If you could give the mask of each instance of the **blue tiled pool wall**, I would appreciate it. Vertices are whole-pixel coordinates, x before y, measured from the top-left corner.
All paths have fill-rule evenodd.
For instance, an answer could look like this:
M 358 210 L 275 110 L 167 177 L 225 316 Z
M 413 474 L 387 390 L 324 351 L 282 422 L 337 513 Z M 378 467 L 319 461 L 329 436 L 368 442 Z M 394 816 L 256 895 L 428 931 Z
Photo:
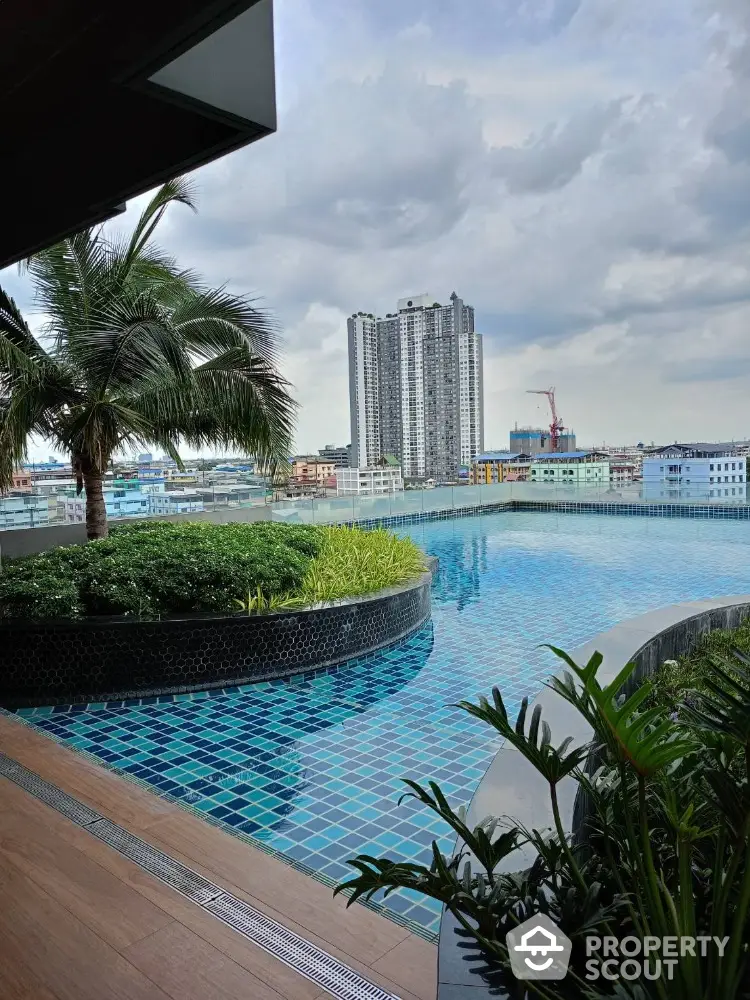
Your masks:
M 386 699 L 396 708 L 401 701 L 399 691 L 414 680 L 431 654 L 434 641 L 432 621 L 399 645 L 344 665 L 288 679 L 258 683 L 231 691 L 141 699 L 140 706 L 113 704 L 21 710 L 20 715 L 57 740 L 94 756 L 107 766 L 146 785 L 273 852 L 332 885 L 351 874 L 345 860 L 366 849 L 408 855 L 438 839 L 447 852 L 453 842 L 441 822 L 430 813 L 408 803 L 397 805 L 402 776 L 434 777 L 439 771 L 448 792 L 456 795 L 465 776 L 476 783 L 483 772 L 486 742 L 478 739 L 473 751 L 480 765 L 467 772 L 467 744 L 450 732 L 436 733 L 430 749 L 414 753 L 412 720 L 425 734 L 434 732 L 416 719 L 425 700 L 416 701 L 405 722 L 396 715 L 373 712 Z M 440 909 L 405 896 L 389 900 L 388 914 L 432 941 Z M 381 670 L 373 671 L 373 660 L 379 657 Z
M 710 518 L 724 520 L 750 520 L 750 506 L 700 505 L 657 503 L 623 503 L 592 501 L 588 502 L 509 500 L 495 504 L 471 505 L 451 509 L 417 512 L 343 522 L 350 527 L 354 526 L 370 528 L 399 526 L 503 512 L 548 512 L 650 517 Z
M 432 838 L 447 852 L 453 846 L 450 831 L 412 800 L 398 805 L 403 776 L 440 782 L 453 806 L 467 802 L 499 745 L 483 726 L 453 706 L 499 685 L 512 715 L 525 695 L 533 696 L 556 662 L 539 644 L 549 642 L 570 649 L 621 620 L 676 601 L 748 591 L 750 532 L 738 522 L 679 518 L 603 518 L 565 512 L 509 512 L 490 514 L 481 517 L 442 519 L 399 528 L 440 560 L 433 587 L 432 626 L 393 648 L 323 674 L 170 702 L 31 715 L 31 720 L 52 737 L 90 754 L 270 851 L 280 851 L 287 861 L 329 882 L 347 877 L 346 860 L 360 853 L 386 854 L 395 859 L 427 862 Z M 422 927 L 427 935 L 438 928 L 439 907 L 399 892 L 383 902 L 387 912 Z
M 622 515 L 629 516 L 704 519 L 709 518 L 725 520 L 750 520 L 750 506 L 696 505 L 683 504 L 653 503 L 565 502 L 513 501 L 513 509 L 520 511 L 553 511 L 563 513 Z

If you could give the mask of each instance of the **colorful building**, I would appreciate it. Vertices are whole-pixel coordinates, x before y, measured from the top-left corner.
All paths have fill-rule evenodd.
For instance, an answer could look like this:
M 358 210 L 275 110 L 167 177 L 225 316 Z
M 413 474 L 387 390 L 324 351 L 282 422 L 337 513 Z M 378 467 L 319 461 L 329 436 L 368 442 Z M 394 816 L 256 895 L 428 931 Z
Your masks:
M 194 490 L 175 490 L 173 491 L 156 493 L 149 495 L 149 513 L 156 515 L 169 515 L 204 511 L 204 497 Z
M 320 458 L 334 463 L 335 467 L 349 467 L 351 462 L 351 444 L 344 446 L 338 446 L 330 444 L 319 450 Z
M 0 496 L 0 529 L 6 530 L 16 528 L 24 528 L 40 526 L 49 524 L 49 497 L 31 494 L 26 491 L 13 494 Z
M 175 483 L 184 486 L 195 486 L 198 482 L 199 472 L 195 469 L 185 469 L 183 472 L 175 468 L 165 468 L 165 480 L 169 483 Z
M 637 477 L 637 468 L 634 463 L 615 460 L 610 457 L 610 483 L 614 486 L 622 486 L 633 482 Z
M 738 454 L 732 444 L 674 444 L 650 453 L 643 461 L 643 499 L 700 499 L 745 500 L 747 493 L 747 456 Z
M 508 481 L 523 481 L 527 479 L 532 457 L 528 453 L 516 452 L 488 452 L 478 456 L 471 466 L 469 478 L 471 483 L 475 485 L 497 483 Z
M 292 463 L 292 470 L 291 481 L 297 485 L 316 484 L 322 487 L 335 473 L 336 465 L 334 461 L 314 456 L 301 456 L 294 459 Z
M 609 489 L 610 479 L 610 464 L 608 456 L 600 452 L 571 451 L 567 452 L 535 456 L 531 464 L 529 478 L 531 482 L 578 486 L 593 485 L 604 485 Z
M 141 490 L 128 488 L 104 487 L 103 492 L 107 519 L 113 519 L 131 517 L 145 517 L 150 513 L 149 495 Z M 85 521 L 86 507 L 85 490 L 79 495 L 58 497 L 58 502 L 63 504 L 64 520 L 69 523 L 80 523 Z
M 32 484 L 31 476 L 30 472 L 23 470 L 14 470 L 12 474 L 12 487 L 13 491 L 30 491 Z

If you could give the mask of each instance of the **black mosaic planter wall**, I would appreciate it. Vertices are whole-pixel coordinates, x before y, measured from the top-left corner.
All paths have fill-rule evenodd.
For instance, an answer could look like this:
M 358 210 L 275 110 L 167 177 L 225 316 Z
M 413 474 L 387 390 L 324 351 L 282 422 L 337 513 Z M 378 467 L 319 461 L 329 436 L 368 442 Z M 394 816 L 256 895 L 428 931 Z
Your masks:
M 168 694 L 285 676 L 337 663 L 365 654 L 404 637 L 419 628 L 429 616 L 431 580 L 436 560 L 430 560 L 431 570 L 412 583 L 334 605 L 305 611 L 224 617 L 203 616 L 157 621 L 95 621 L 3 624 L 0 628 L 0 705 L 6 708 L 112 700 L 150 694 Z

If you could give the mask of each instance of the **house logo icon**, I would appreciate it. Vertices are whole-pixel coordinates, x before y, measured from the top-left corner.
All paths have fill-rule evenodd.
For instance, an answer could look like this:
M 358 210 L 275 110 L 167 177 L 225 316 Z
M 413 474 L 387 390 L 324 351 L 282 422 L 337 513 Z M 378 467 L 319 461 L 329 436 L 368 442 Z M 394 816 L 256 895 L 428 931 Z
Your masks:
M 519 980 L 562 980 L 567 973 L 571 950 L 571 941 L 546 914 L 538 914 L 525 921 L 505 936 L 513 973 Z

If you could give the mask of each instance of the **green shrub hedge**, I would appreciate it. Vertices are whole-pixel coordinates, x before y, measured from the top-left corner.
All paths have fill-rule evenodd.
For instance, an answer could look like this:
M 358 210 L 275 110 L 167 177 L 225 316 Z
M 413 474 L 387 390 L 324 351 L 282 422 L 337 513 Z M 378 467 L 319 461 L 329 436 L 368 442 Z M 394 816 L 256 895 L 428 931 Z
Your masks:
M 716 629 L 702 636 L 691 653 L 675 661 L 670 661 L 662 665 L 650 679 L 652 686 L 650 699 L 651 703 L 676 711 L 686 697 L 705 690 L 706 680 L 715 679 L 716 658 L 728 657 L 735 649 L 750 657 L 750 619 L 735 629 Z M 731 666 L 727 667 L 731 674 Z
M 376 590 L 419 574 L 424 565 L 423 556 L 413 543 L 386 533 L 268 522 L 218 524 L 141 521 L 113 528 L 108 538 L 79 546 L 62 547 L 30 557 L 5 562 L 0 578 L 0 618 L 49 619 L 126 614 L 140 619 L 194 612 L 238 612 L 238 603 L 253 594 L 252 608 L 297 606 Z
M 215 525 L 198 522 L 181 523 L 145 521 L 113 529 L 109 538 L 78 546 L 61 547 L 35 556 L 6 562 L 0 578 L 0 617 L 51 618 L 127 614 L 145 618 L 184 612 L 217 612 L 231 609 L 234 599 L 250 589 L 260 588 L 267 597 L 300 588 L 312 559 L 321 548 L 322 540 L 314 527 L 268 523 Z

